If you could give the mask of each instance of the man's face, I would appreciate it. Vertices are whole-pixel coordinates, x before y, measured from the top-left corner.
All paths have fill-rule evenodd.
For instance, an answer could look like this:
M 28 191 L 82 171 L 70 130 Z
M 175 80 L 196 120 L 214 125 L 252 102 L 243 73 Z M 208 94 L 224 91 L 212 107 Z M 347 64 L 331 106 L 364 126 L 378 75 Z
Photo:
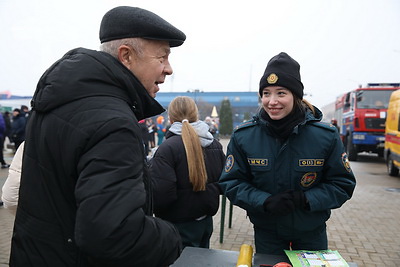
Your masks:
M 130 71 L 136 76 L 145 88 L 151 97 L 155 98 L 157 93 L 160 89 L 158 85 L 164 83 L 166 75 L 171 75 L 173 72 L 172 68 L 169 62 L 170 47 L 168 42 L 166 41 L 144 40 L 143 50 L 143 54 L 138 54 L 132 50 L 134 54 L 132 62 L 127 66 Z

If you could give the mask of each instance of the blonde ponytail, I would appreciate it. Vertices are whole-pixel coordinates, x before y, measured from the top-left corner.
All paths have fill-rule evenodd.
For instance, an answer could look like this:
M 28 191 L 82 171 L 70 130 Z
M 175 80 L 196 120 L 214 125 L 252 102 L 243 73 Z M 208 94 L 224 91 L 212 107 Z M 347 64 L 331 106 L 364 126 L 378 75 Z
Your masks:
M 168 110 L 168 114 L 171 121 L 178 122 L 182 122 L 182 138 L 186 154 L 189 173 L 189 179 L 193 187 L 193 191 L 205 191 L 207 182 L 207 175 L 204 157 L 203 149 L 201 145 L 199 137 L 194 129 L 190 124 L 192 122 L 196 122 L 198 119 L 198 110 L 196 104 L 192 98 L 184 96 L 175 97 L 170 104 Z

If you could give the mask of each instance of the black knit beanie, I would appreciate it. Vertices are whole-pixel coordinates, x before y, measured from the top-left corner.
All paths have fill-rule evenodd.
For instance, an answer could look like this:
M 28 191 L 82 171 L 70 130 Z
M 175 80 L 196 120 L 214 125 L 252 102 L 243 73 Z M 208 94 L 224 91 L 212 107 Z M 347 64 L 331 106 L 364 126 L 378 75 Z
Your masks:
M 285 52 L 282 52 L 270 59 L 268 63 L 264 73 L 260 81 L 259 94 L 262 98 L 262 92 L 265 87 L 270 86 L 281 86 L 286 88 L 292 92 L 295 95 L 301 99 L 303 98 L 303 93 L 304 87 L 301 81 L 300 72 L 300 67 L 299 63 L 292 58 Z

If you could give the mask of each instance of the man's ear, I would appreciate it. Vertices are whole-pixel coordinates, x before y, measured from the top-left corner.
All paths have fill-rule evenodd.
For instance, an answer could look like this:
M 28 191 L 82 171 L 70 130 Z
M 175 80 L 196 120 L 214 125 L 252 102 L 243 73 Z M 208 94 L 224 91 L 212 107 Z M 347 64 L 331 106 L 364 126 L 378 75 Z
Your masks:
M 132 51 L 129 46 L 125 45 L 121 45 L 118 49 L 118 60 L 129 69 L 130 64 L 132 63 L 133 55 L 132 56 Z

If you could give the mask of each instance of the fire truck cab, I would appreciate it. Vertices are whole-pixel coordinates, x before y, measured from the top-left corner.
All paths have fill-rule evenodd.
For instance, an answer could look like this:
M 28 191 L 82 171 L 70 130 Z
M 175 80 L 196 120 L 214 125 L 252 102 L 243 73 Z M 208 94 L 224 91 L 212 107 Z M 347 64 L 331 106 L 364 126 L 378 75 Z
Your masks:
M 359 153 L 362 152 L 377 153 L 379 157 L 384 157 L 385 130 L 386 114 L 391 93 L 400 88 L 400 83 L 389 83 L 384 84 L 378 83 L 370 83 L 365 87 L 361 87 L 346 93 L 337 98 L 335 106 L 335 116 L 338 122 L 341 137 L 347 152 L 349 160 L 356 161 Z

